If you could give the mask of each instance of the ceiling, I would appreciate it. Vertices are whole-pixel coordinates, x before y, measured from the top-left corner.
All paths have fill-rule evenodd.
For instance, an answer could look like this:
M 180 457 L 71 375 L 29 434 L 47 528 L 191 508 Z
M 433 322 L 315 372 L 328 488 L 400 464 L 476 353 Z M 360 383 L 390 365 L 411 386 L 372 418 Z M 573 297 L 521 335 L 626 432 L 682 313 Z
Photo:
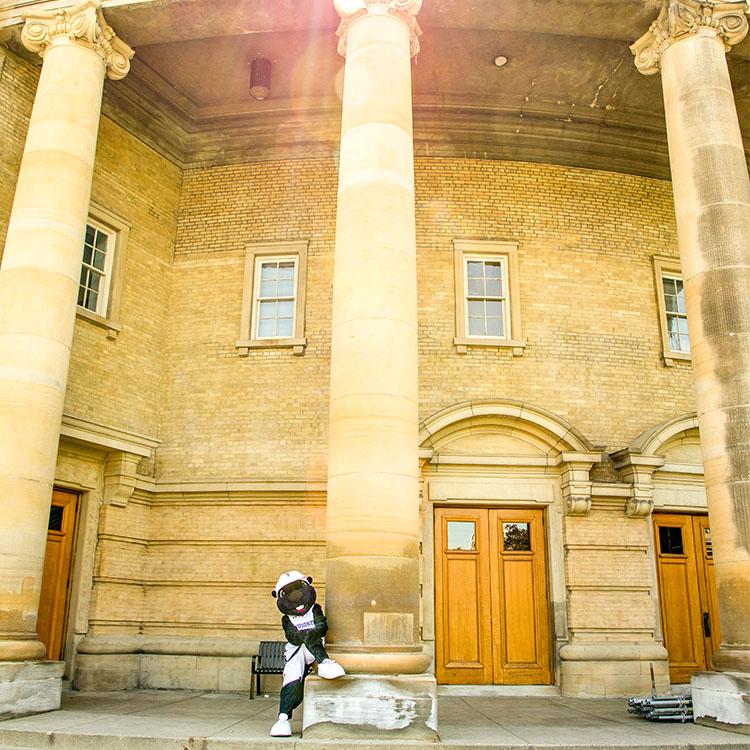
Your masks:
M 629 45 L 647 30 L 659 10 L 656 0 L 424 0 L 418 20 L 422 28 L 421 52 L 412 64 L 416 153 L 531 159 L 669 177 L 660 76 L 642 76 L 635 68 Z M 104 3 L 107 20 L 136 52 L 130 76 L 107 86 L 109 112 L 156 147 L 182 163 L 208 163 L 300 153 L 312 154 L 336 152 L 344 60 L 336 52 L 337 17 L 331 0 L 112 0 Z M 728 59 L 743 136 L 750 148 L 750 37 L 734 48 Z M 250 61 L 258 55 L 273 60 L 271 97 L 258 102 L 248 95 Z M 499 54 L 510 60 L 501 69 L 492 63 Z

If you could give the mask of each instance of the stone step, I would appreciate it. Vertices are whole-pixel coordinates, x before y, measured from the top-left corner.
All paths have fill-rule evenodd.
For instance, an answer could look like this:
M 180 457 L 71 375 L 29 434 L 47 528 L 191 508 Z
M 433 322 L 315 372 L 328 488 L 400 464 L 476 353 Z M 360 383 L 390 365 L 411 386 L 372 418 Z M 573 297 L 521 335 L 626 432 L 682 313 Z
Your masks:
M 41 748 L 56 750 L 278 750 L 285 747 L 297 750 L 383 750 L 402 747 L 411 750 L 496 750 L 603 750 L 715 750 L 719 747 L 723 750 L 748 750 L 748 740 L 738 735 L 737 742 L 722 742 L 720 746 L 679 742 L 672 744 L 610 744 L 606 743 L 582 744 L 558 744 L 551 735 L 549 741 L 532 745 L 521 741 L 515 744 L 439 742 L 390 739 L 378 740 L 305 740 L 297 736 L 289 738 L 246 739 L 217 739 L 198 737 L 144 737 L 110 734 L 87 734 L 59 732 L 41 732 L 0 729 L 0 750 L 37 750 Z

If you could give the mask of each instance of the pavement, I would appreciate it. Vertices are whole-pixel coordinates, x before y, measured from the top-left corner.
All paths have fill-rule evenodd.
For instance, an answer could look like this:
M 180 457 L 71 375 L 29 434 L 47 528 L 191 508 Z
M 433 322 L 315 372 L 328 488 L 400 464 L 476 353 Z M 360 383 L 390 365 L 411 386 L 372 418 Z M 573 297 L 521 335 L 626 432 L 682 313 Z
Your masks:
M 262 696 L 250 701 L 246 694 L 153 690 L 95 693 L 64 692 L 61 710 L 0 722 L 0 750 L 43 748 L 63 750 L 266 750 L 282 748 L 305 750 L 377 750 L 404 747 L 414 750 L 461 750 L 563 748 L 567 750 L 604 750 L 629 748 L 635 750 L 750 750 L 750 736 L 705 727 L 690 723 L 652 722 L 627 714 L 627 699 L 579 699 L 547 694 L 531 696 L 510 695 L 484 690 L 465 693 L 440 689 L 438 699 L 439 742 L 412 741 L 395 738 L 325 741 L 301 738 L 301 707 L 291 721 L 296 734 L 290 738 L 270 738 L 268 732 L 279 710 L 276 696 Z

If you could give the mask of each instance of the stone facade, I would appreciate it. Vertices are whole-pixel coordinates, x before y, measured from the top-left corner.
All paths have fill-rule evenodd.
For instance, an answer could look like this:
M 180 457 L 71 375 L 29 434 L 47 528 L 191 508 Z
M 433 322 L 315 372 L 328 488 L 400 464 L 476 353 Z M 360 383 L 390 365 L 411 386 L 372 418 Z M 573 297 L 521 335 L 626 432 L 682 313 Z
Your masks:
M 83 690 L 140 687 L 240 690 L 249 688 L 249 659 L 259 640 L 279 637 L 278 616 L 269 594 L 279 570 L 292 565 L 312 575 L 323 598 L 326 592 L 326 483 L 328 471 L 333 276 L 339 163 L 337 155 L 213 165 L 176 164 L 104 115 L 99 128 L 91 200 L 129 226 L 115 335 L 106 323 L 81 314 L 76 319 L 55 484 L 82 493 L 66 638 L 66 672 Z M 429 653 L 435 638 L 432 510 L 443 503 L 536 504 L 546 512 L 551 615 L 554 682 L 570 695 L 625 695 L 650 689 L 652 664 L 660 688 L 668 688 L 668 672 L 659 613 L 651 509 L 706 510 L 694 413 L 696 409 L 690 360 L 664 364 L 652 257 L 679 258 L 671 183 L 631 174 L 544 163 L 420 155 L 414 161 L 419 378 L 418 412 L 422 433 L 421 551 L 418 631 Z M 517 248 L 521 351 L 493 346 L 456 346 L 455 240 L 512 242 Z M 305 348 L 239 348 L 248 244 L 307 242 Z M 5 46 L 0 48 L 0 253 L 3 247 L 37 78 L 36 69 Z M 652 441 L 644 464 L 638 438 L 683 417 L 685 430 Z

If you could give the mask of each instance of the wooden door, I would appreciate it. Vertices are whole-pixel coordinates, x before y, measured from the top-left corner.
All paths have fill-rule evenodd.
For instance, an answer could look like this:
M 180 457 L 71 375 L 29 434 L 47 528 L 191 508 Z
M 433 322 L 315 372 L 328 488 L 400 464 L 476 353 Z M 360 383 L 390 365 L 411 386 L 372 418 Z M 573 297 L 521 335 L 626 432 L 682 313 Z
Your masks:
M 490 601 L 488 521 L 486 509 L 435 509 L 436 570 L 436 677 L 440 684 L 490 684 L 492 680 L 491 607 Z
M 494 677 L 495 684 L 549 684 L 551 675 L 550 664 L 549 618 L 547 598 L 545 541 L 542 510 L 508 509 L 489 511 L 490 525 L 491 564 Z
M 692 672 L 709 669 L 711 653 L 720 645 L 718 613 L 708 521 L 707 517 L 673 514 L 654 514 L 654 523 L 656 542 L 661 624 L 669 659 L 671 683 L 681 684 L 689 682 Z
M 435 511 L 436 576 L 436 678 L 441 684 L 547 684 L 551 681 L 549 628 L 543 512 L 539 510 L 506 510 L 467 508 L 442 508 Z
M 52 660 L 59 660 L 63 658 L 64 635 L 67 613 L 68 595 L 78 499 L 76 494 L 54 489 L 50 511 L 40 604 L 37 621 L 37 631 L 40 641 L 47 646 L 47 657 Z

